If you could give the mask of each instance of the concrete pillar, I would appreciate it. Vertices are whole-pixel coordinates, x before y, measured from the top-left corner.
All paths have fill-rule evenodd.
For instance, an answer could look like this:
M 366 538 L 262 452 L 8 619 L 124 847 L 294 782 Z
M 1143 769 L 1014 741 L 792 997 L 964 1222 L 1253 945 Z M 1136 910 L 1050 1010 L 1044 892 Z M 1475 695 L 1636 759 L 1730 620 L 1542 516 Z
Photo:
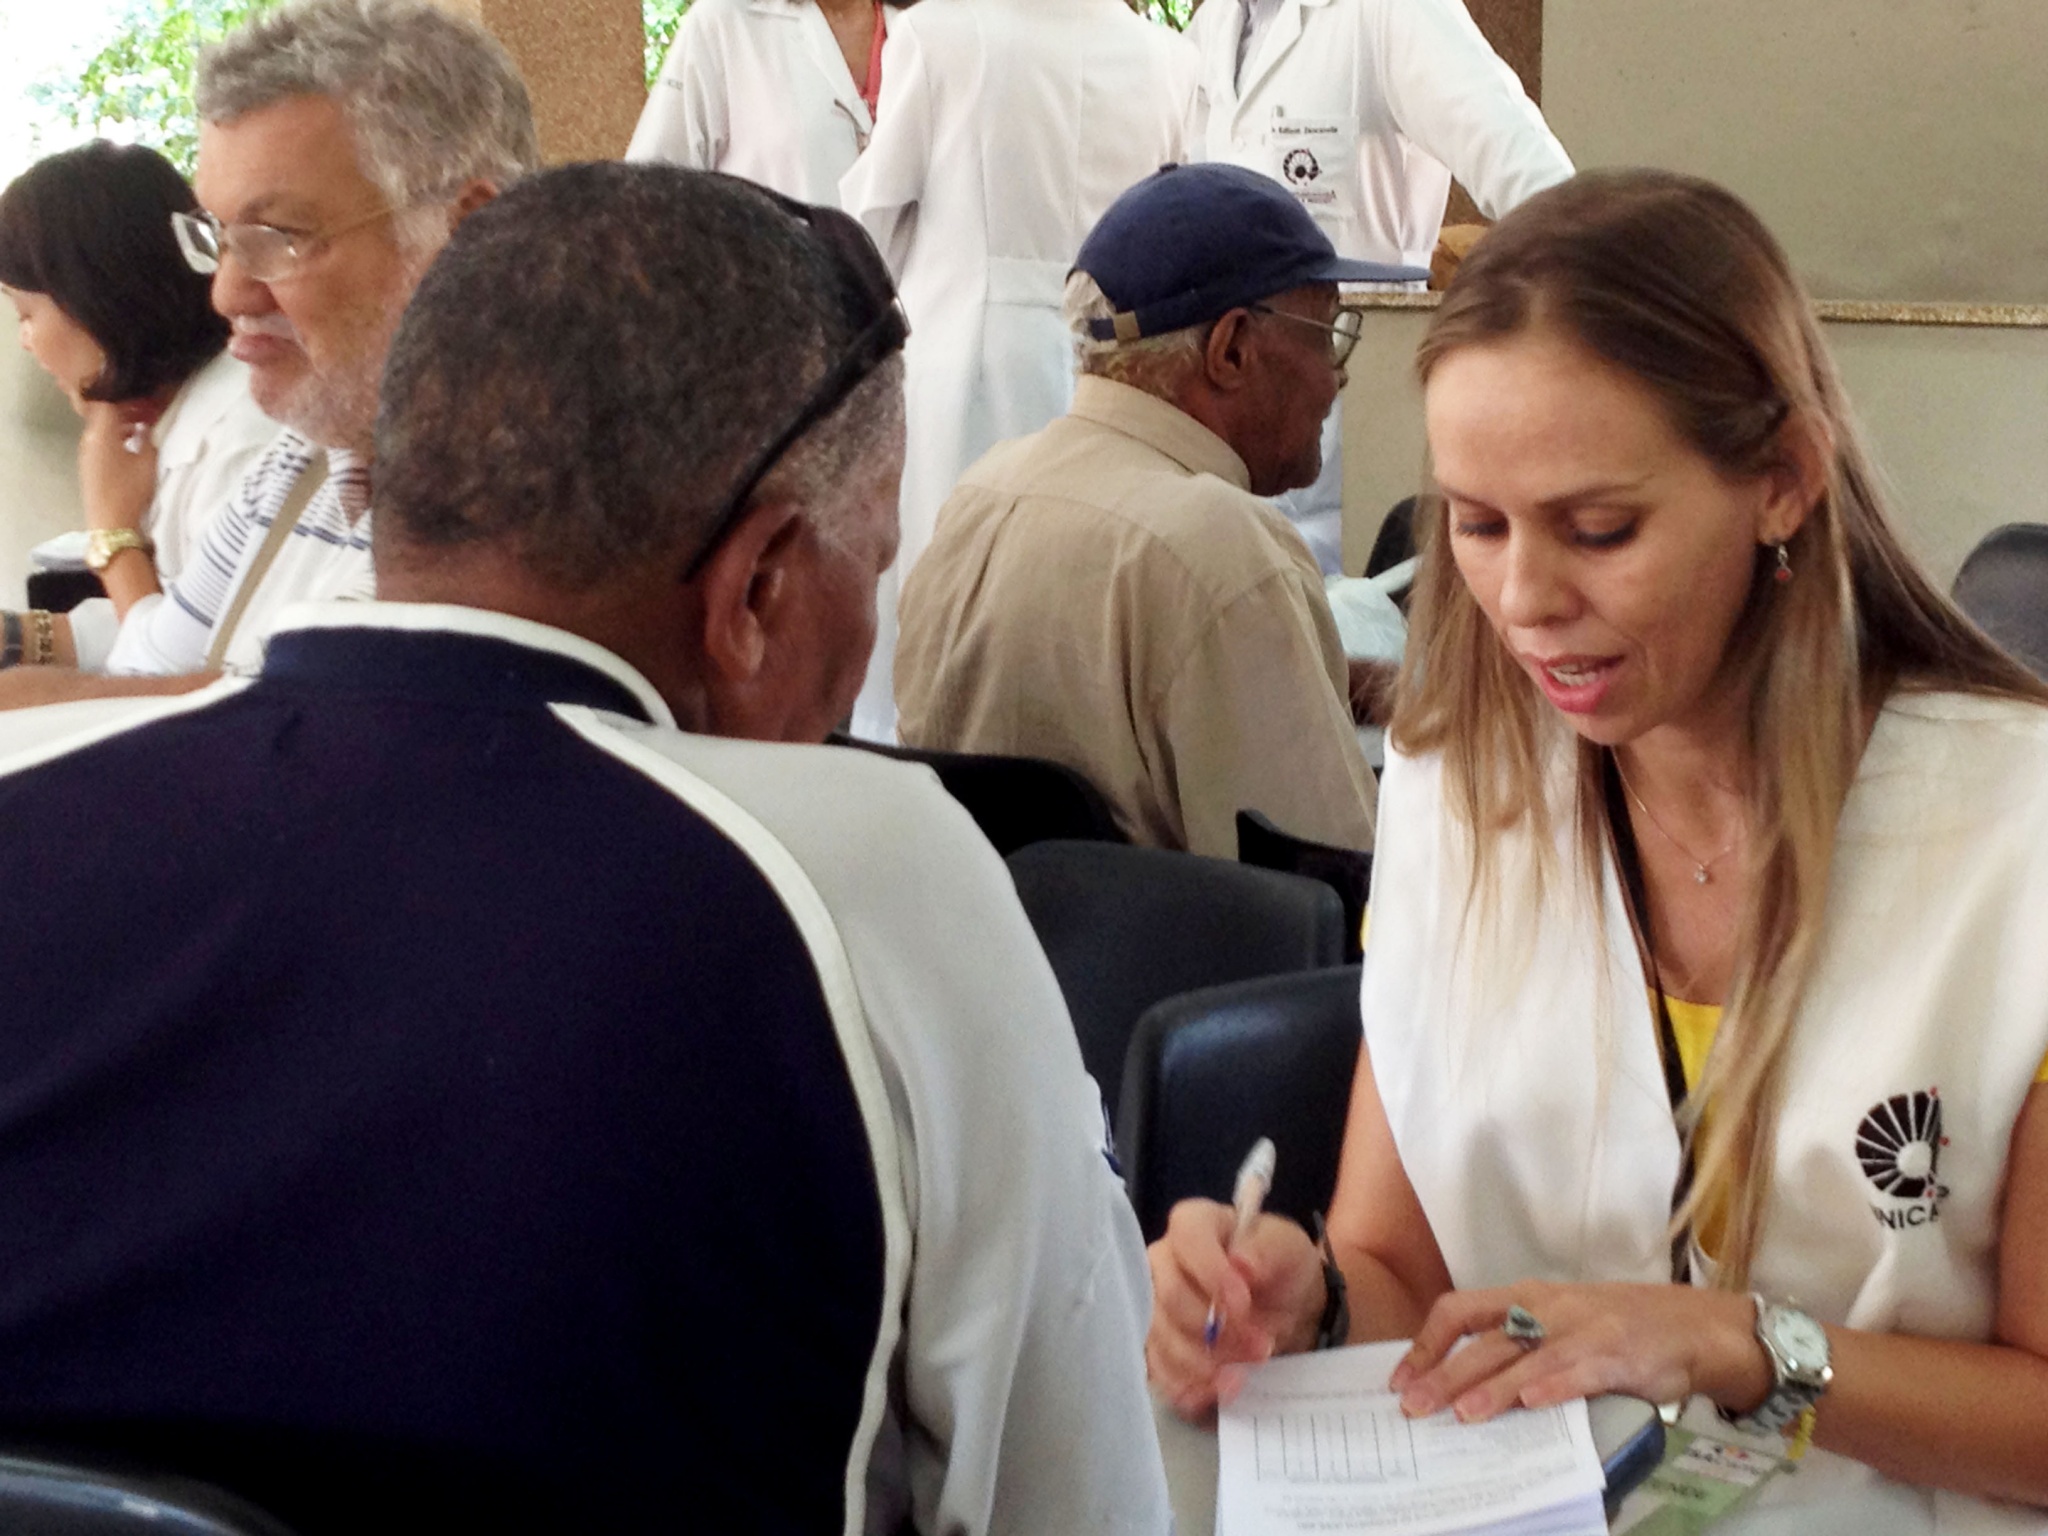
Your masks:
M 506 48 L 522 72 L 532 97 L 542 153 L 548 162 L 618 158 L 624 151 L 645 100 L 644 30 L 640 0 L 434 0 L 445 8 L 481 22 Z

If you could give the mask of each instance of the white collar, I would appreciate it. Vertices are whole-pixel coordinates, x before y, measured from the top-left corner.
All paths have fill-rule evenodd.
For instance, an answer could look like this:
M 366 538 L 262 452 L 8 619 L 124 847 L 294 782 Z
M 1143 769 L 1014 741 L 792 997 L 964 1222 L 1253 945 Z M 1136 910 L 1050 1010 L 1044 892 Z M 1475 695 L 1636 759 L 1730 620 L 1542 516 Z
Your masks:
M 677 724 L 668 705 L 639 671 L 610 651 L 585 638 L 545 624 L 486 609 L 451 604 L 329 600 L 297 602 L 282 610 L 270 633 L 327 629 L 374 629 L 418 633 L 454 633 L 494 639 L 564 656 L 598 671 L 632 694 L 655 724 L 672 728 Z

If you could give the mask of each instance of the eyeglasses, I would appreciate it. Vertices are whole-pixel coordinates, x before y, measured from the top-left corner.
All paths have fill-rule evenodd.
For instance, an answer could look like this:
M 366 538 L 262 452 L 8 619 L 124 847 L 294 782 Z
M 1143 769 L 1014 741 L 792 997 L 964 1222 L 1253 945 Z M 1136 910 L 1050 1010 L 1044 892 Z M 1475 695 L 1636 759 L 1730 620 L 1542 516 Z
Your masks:
M 342 235 L 393 215 L 399 210 L 386 207 L 318 233 L 300 233 L 258 223 L 224 224 L 208 211 L 171 213 L 172 228 L 188 266 L 195 272 L 207 276 L 216 273 L 224 256 L 233 256 L 248 275 L 260 282 L 274 282 L 292 277 L 305 262 Z
M 1330 335 L 1330 360 L 1333 366 L 1340 369 L 1346 365 L 1360 338 L 1364 319 L 1363 311 L 1349 308 L 1338 308 L 1335 323 L 1328 324 L 1262 304 L 1246 306 L 1253 312 L 1278 318 L 1324 331 Z
M 860 328 L 849 348 L 818 382 L 801 406 L 749 461 L 720 505 L 705 541 L 682 574 L 685 582 L 695 578 L 739 521 L 749 501 L 767 475 L 810 429 L 836 410 L 865 379 L 905 345 L 910 328 L 885 262 L 859 222 L 840 210 L 804 204 L 754 186 L 792 217 L 803 222 L 827 249 L 838 269 L 846 312 Z

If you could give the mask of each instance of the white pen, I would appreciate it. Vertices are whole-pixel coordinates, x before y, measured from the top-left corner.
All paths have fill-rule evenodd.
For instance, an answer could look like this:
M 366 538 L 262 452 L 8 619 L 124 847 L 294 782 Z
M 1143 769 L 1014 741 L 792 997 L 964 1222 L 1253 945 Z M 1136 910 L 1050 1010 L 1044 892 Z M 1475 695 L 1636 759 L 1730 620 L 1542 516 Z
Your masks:
M 1269 1194 L 1275 1170 L 1276 1150 L 1270 1138 L 1261 1137 L 1254 1144 L 1244 1159 L 1237 1176 L 1233 1193 L 1234 1225 L 1227 1249 L 1234 1249 L 1247 1237 Z M 1212 1350 L 1219 1338 L 1222 1319 L 1213 1301 L 1208 1311 L 1204 1332 L 1205 1345 Z

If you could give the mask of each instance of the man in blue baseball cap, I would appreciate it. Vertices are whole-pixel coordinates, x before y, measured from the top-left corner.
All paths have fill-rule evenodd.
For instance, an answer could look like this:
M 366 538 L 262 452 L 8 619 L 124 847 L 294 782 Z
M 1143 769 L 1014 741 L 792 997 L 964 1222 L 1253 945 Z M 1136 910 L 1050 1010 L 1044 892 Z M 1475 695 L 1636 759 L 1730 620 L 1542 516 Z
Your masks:
M 1425 273 L 1341 259 L 1300 203 L 1272 180 L 1237 166 L 1207 164 L 1163 169 L 1116 201 L 1083 244 L 1065 296 L 1082 372 L 1071 412 L 1039 434 L 999 446 L 968 471 L 941 512 L 932 544 L 904 586 L 895 679 L 903 741 L 913 746 L 1046 757 L 1079 770 L 1104 792 L 1134 842 L 1234 858 L 1236 812 L 1254 808 L 1294 835 L 1363 850 L 1372 846 L 1374 785 L 1356 738 L 1345 662 L 1316 561 L 1288 521 L 1265 498 L 1313 482 L 1321 465 L 1320 428 L 1339 392 L 1362 317 L 1339 306 L 1339 283 L 1408 281 Z

